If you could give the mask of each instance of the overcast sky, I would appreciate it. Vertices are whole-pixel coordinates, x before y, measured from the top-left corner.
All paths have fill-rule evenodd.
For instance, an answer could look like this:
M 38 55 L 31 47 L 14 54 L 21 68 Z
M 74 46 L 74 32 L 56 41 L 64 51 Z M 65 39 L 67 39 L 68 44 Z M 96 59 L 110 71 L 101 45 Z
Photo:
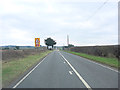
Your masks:
M 34 46 L 34 38 L 40 38 L 41 40 L 41 45 L 45 45 L 43 40 L 49 37 L 53 38 L 57 42 L 57 46 L 63 45 L 67 45 L 67 35 L 69 35 L 70 43 L 76 46 L 97 45 L 113 45 L 118 44 L 118 3 L 116 2 L 109 2 L 109 1 L 105 4 L 103 6 L 103 2 L 107 0 L 103 0 L 100 2 L 101 0 L 94 0 L 91 2 L 86 1 L 82 2 L 81 0 L 1 0 L 0 3 L 0 37 L 2 41 L 0 44 L 0 46 L 5 45 L 20 45 L 24 46 L 27 45 Z M 100 8 L 99 10 L 97 9 Z

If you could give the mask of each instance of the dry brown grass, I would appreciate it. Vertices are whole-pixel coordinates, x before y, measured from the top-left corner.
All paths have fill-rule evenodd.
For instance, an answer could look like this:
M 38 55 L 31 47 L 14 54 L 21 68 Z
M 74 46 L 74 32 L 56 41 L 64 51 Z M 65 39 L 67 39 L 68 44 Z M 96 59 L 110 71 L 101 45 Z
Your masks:
M 4 61 L 8 61 L 15 58 L 23 58 L 29 55 L 34 55 L 40 53 L 40 52 L 44 52 L 46 50 L 42 50 L 30 49 L 26 49 L 24 50 L 2 50 L 2 60 Z

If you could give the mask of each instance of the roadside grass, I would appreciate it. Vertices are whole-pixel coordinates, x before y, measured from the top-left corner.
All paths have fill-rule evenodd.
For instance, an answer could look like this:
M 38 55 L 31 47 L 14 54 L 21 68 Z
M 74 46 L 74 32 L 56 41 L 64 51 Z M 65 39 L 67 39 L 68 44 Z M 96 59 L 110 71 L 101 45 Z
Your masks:
M 111 66 L 111 67 L 120 68 L 120 65 L 118 64 L 119 62 L 120 64 L 120 60 L 118 63 L 118 60 L 117 58 L 112 58 L 102 57 L 90 55 L 82 53 L 75 52 L 71 51 L 64 51 L 75 55 L 76 55 L 89 59 L 97 62 Z
M 30 55 L 24 58 L 11 60 L 9 62 L 5 63 L 3 61 L 2 66 L 2 86 L 5 87 L 11 83 L 12 81 L 16 79 L 31 67 L 36 64 L 44 57 L 49 53 L 52 51 L 44 51 L 46 52 L 42 52 L 38 54 L 34 55 Z

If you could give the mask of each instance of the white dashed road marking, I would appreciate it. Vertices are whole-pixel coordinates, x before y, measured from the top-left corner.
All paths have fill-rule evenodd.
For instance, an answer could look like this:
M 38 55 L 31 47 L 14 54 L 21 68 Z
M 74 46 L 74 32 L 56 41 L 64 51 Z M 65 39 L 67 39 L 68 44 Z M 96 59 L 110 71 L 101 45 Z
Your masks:
M 59 51 L 60 54 L 67 63 L 72 69 L 75 73 L 77 76 L 82 82 L 86 87 L 88 90 L 92 90 L 92 88 L 90 86 L 83 78 L 77 71 L 68 61 Z
M 72 71 L 70 71 L 69 72 L 72 76 Z

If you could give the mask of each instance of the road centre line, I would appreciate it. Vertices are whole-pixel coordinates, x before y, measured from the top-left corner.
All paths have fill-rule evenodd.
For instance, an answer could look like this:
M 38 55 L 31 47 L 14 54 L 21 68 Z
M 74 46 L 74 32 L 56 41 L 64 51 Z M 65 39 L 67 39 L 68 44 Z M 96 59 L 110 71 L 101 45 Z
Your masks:
M 88 89 L 88 90 L 92 90 L 92 88 L 91 88 L 89 84 L 88 86 L 88 84 L 82 77 L 75 69 L 68 61 L 60 52 L 59 53 L 62 57 L 72 69 L 78 77 L 82 82 Z
M 15 88 L 23 82 L 34 70 L 45 60 L 47 56 L 43 59 L 43 60 L 38 63 L 32 70 L 19 81 L 13 88 Z
M 72 71 L 70 71 L 69 72 L 72 76 Z

